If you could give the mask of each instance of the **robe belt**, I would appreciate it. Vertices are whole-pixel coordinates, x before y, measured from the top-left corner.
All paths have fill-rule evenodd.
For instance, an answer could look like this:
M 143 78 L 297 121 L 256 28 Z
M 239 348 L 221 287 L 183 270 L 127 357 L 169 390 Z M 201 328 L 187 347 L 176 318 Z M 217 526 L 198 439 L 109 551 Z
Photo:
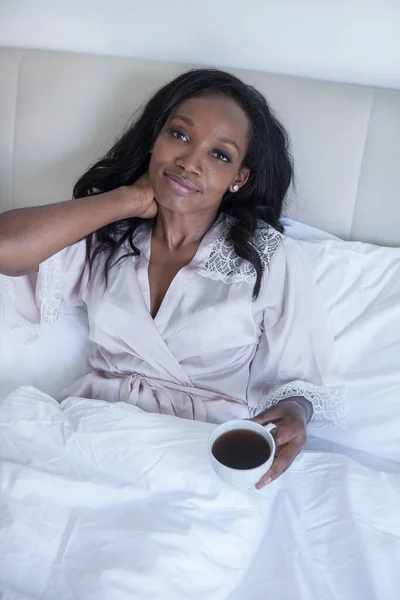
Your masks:
M 120 401 L 127 402 L 138 406 L 144 410 L 152 412 L 157 412 L 195 420 L 206 421 L 206 409 L 204 401 L 223 400 L 230 402 L 237 402 L 226 395 L 208 390 L 187 385 L 170 382 L 146 376 L 141 373 L 134 373 L 129 375 L 113 373 L 113 377 L 118 377 L 122 379 L 120 390 Z M 107 373 L 97 372 L 100 374 L 107 377 Z

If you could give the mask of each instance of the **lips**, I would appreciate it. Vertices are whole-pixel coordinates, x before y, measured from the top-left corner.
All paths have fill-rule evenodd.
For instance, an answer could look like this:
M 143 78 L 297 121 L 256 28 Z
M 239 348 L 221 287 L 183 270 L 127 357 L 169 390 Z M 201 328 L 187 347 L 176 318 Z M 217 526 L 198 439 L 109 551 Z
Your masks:
M 175 192 L 181 195 L 192 195 L 200 192 L 189 180 L 188 180 L 178 175 L 172 173 L 168 173 L 164 172 L 163 175 L 168 186 Z

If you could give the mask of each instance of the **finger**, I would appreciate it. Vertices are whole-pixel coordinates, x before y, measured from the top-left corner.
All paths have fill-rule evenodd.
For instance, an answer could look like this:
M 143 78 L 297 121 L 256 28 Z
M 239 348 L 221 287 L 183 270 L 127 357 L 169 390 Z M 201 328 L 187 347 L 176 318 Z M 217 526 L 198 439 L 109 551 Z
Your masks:
M 282 420 L 279 424 L 278 428 L 271 431 L 271 433 L 274 437 L 277 447 L 282 446 L 288 443 L 292 440 L 297 439 L 300 446 L 304 445 L 306 441 L 306 431 L 305 426 L 303 421 L 299 419 L 290 417 Z
M 278 404 L 264 411 L 257 416 L 249 420 L 257 423 L 261 425 L 265 425 L 279 419 L 280 421 L 282 418 L 282 413 L 281 408 Z
M 305 433 L 305 425 L 303 420 L 293 415 L 282 415 L 278 410 L 268 409 L 269 410 L 250 420 L 264 426 L 271 423 L 275 425 L 277 429 L 272 429 L 270 432 L 276 440 L 280 437 L 280 443 L 285 443 L 290 440 L 291 437 Z
M 296 440 L 293 440 L 289 443 L 284 445 L 276 456 L 272 465 L 268 472 L 264 475 L 256 485 L 256 489 L 260 489 L 283 474 L 288 468 L 301 451 L 302 446 L 298 444 Z
M 290 464 L 289 460 L 285 457 L 276 457 L 274 461 L 273 465 L 270 469 L 260 480 L 256 485 L 256 488 L 259 489 L 270 483 L 284 472 L 286 471 Z

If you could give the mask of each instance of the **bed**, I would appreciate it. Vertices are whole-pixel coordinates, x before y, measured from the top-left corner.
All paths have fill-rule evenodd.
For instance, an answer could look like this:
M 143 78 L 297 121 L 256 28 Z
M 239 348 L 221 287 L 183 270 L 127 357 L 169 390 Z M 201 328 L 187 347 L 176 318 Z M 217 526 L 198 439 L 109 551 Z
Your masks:
M 400 92 L 396 92 L 251 72 L 237 72 L 265 93 L 289 129 L 297 171 L 296 186 L 291 192 L 284 221 L 287 234 L 296 238 L 322 292 L 348 388 L 349 404 L 345 429 L 310 426 L 306 448 L 285 475 L 260 492 L 247 493 L 228 487 L 214 475 L 207 454 L 206 441 L 214 425 L 146 413 L 133 406 L 72 398 L 58 404 L 59 391 L 89 369 L 86 314 L 63 306 L 58 323 L 33 332 L 30 322 L 7 333 L 1 327 L 5 307 L 0 305 L 0 597 L 5 600 L 41 598 L 47 600 L 132 599 L 206 599 L 353 600 L 396 600 L 400 586 L 400 250 L 399 171 Z M 0 210 L 69 198 L 74 180 L 110 143 L 150 92 L 185 66 L 126 59 L 36 51 L 1 50 L 0 73 L 4 91 L 0 96 Z

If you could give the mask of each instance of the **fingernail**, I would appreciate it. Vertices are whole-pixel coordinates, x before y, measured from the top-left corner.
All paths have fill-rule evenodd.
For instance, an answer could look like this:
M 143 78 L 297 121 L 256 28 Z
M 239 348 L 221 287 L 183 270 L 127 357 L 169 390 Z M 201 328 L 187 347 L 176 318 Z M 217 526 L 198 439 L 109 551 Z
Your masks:
M 269 478 L 265 481 L 261 481 L 256 484 L 256 488 L 259 489 L 263 488 L 265 485 L 269 484 L 272 480 L 272 478 Z

